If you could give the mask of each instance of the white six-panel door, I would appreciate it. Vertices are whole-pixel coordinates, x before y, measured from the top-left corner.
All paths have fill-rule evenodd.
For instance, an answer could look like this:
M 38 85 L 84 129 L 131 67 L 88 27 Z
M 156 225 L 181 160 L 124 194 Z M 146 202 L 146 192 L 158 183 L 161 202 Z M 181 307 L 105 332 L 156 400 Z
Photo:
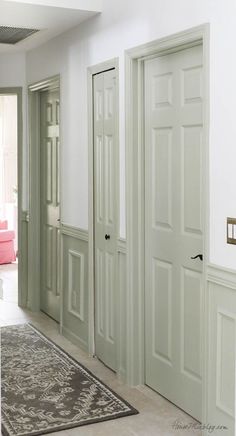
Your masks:
M 95 351 L 97 356 L 108 366 L 116 371 L 116 302 L 115 298 L 116 280 L 116 255 L 117 221 L 116 174 L 117 145 L 116 130 L 116 71 L 113 69 L 102 73 L 98 74 L 93 77 L 94 131 L 94 229 L 95 233 L 94 242 L 95 248 L 94 252 L 95 258 Z
M 40 120 L 41 124 L 40 153 L 41 158 L 40 167 L 41 212 L 41 245 L 40 249 L 41 267 L 41 295 L 40 302 L 42 310 L 57 321 L 59 321 L 59 314 L 60 288 L 59 284 L 60 268 L 60 199 L 59 172 L 59 91 L 46 91 L 41 93 L 41 116 Z
M 195 47 L 157 58 L 145 61 L 145 260 L 145 353 L 146 383 L 161 394 L 196 418 L 201 420 L 202 363 L 202 261 L 198 258 L 192 261 L 191 257 L 203 252 L 202 187 L 202 134 L 203 124 L 202 55 L 202 46 Z

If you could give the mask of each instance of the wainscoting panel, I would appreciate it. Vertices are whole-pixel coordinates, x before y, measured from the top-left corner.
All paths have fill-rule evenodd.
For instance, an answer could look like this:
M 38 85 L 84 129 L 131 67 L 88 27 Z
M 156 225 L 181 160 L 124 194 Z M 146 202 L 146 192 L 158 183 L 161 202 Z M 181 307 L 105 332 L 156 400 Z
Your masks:
M 62 225 L 61 231 L 62 237 L 62 262 L 61 293 L 62 297 L 61 312 L 61 330 L 63 335 L 65 336 L 77 345 L 87 351 L 88 349 L 88 232 L 68 226 Z
M 235 373 L 236 351 L 236 272 L 210 265 L 208 269 L 208 299 L 209 303 L 208 320 L 209 331 L 208 336 L 208 411 L 208 421 L 211 425 L 227 427 L 227 430 L 218 429 L 212 434 L 223 434 L 226 436 L 235 436 Z

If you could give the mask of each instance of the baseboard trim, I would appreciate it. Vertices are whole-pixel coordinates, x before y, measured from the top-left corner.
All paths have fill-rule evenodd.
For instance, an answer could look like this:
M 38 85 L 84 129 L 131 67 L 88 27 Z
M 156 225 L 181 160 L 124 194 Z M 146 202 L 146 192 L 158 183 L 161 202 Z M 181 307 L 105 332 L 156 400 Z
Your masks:
M 118 380 L 122 382 L 123 383 L 127 382 L 126 381 L 126 373 L 124 368 L 121 368 L 117 370 L 117 376 Z

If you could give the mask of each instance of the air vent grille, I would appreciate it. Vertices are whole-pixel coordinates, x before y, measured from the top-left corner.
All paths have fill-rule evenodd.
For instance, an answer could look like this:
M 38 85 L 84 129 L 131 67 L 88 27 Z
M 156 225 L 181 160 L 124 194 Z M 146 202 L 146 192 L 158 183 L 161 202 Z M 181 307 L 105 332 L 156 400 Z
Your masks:
M 4 26 L 0 26 L 0 43 L 3 44 L 15 44 L 23 40 L 33 34 L 39 31 L 40 30 L 34 29 L 18 28 L 14 27 Z

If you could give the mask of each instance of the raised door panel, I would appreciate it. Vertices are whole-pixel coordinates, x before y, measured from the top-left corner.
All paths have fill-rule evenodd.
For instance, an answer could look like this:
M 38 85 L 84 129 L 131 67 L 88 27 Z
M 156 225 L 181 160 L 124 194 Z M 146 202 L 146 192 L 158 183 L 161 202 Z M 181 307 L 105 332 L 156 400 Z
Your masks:
M 173 85 L 173 76 L 172 72 L 169 73 L 167 72 L 162 74 L 153 75 L 152 81 L 153 91 L 152 103 L 153 109 L 165 108 L 170 106 L 172 105 Z
M 46 149 L 45 156 L 46 176 L 46 186 L 45 199 L 47 203 L 48 204 L 52 204 L 53 200 L 53 142 L 51 138 L 47 138 L 46 141 L 45 145 Z
M 95 193 L 96 191 L 95 204 L 96 218 L 96 222 L 102 225 L 103 225 L 104 219 L 104 156 L 103 141 L 103 137 L 100 135 L 96 135 L 95 138 L 95 184 L 96 188 Z
M 106 226 L 112 227 L 114 226 L 115 210 L 115 202 L 116 200 L 114 194 L 114 171 L 115 167 L 114 162 L 114 143 L 112 135 L 107 135 L 104 137 L 105 157 L 104 155 L 105 163 L 105 172 L 104 170 L 105 178 L 105 222 Z
M 115 336 L 115 318 L 116 320 L 115 312 L 116 308 L 115 301 L 115 267 L 114 254 L 107 252 L 105 254 L 105 279 L 106 301 L 106 311 L 105 315 L 106 321 L 106 340 L 114 346 Z
M 185 69 L 183 69 L 183 103 L 185 104 L 202 103 L 203 96 L 202 75 L 202 66 L 194 66 L 196 67 L 192 67 Z
M 58 206 L 60 205 L 60 141 L 59 137 L 56 137 L 55 146 L 55 164 L 54 162 L 55 168 L 55 205 Z
M 170 263 L 164 262 L 158 259 L 153 259 L 152 274 L 152 292 L 151 307 L 152 309 L 150 314 L 152 325 L 151 331 L 152 333 L 152 351 L 154 357 L 171 366 L 172 356 L 172 295 L 173 291 L 172 274 L 172 266 Z
M 182 156 L 183 162 L 182 161 L 183 169 L 183 200 L 182 198 L 183 206 L 183 227 L 185 232 L 201 235 L 202 233 L 202 164 L 201 166 L 202 158 L 202 126 L 189 126 L 183 128 Z
M 153 129 L 152 136 L 152 148 L 151 152 L 152 172 L 152 194 L 151 198 L 152 218 L 152 226 L 158 228 L 171 229 L 172 225 L 172 128 L 164 128 L 162 129 Z
M 53 241 L 53 227 L 48 225 L 45 225 L 45 236 L 46 250 L 45 265 L 46 269 L 45 282 L 46 287 L 48 291 L 52 291 L 53 287 L 53 263 L 52 265 L 54 255 L 53 250 L 54 252 Z
M 105 337 L 105 316 L 104 311 L 105 291 L 104 274 L 105 270 L 104 253 L 100 249 L 96 249 L 96 280 L 95 284 L 96 290 L 96 320 L 97 334 L 103 338 Z
M 184 375 L 198 382 L 201 381 L 202 373 L 201 351 L 202 345 L 202 299 L 202 275 L 198 272 L 186 268 L 182 268 L 182 281 L 181 304 L 181 311 L 180 315 L 181 323 L 181 370 Z

